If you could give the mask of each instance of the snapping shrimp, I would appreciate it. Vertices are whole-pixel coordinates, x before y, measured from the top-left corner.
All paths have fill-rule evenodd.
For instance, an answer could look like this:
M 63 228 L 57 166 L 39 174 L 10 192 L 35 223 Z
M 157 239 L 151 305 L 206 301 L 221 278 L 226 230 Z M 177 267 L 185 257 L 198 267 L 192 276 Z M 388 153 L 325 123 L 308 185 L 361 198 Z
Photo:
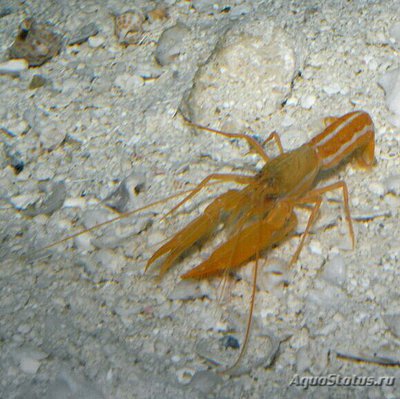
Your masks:
M 159 266 L 160 277 L 172 267 L 183 253 L 197 242 L 216 230 L 221 222 L 233 227 L 236 233 L 218 247 L 206 260 L 180 277 L 184 279 L 202 279 L 224 274 L 241 265 L 252 258 L 256 259 L 253 271 L 253 285 L 246 331 L 241 351 L 233 365 L 223 370 L 230 373 L 239 363 L 245 351 L 249 338 L 255 300 L 258 265 L 261 251 L 281 242 L 293 232 L 297 225 L 297 218 L 293 208 L 303 204 L 313 204 L 307 225 L 289 265 L 295 263 L 303 247 L 306 238 L 315 220 L 322 202 L 322 195 L 327 192 L 338 189 L 342 190 L 345 213 L 353 248 L 356 242 L 350 214 L 348 190 L 345 181 L 339 181 L 321 188 L 315 188 L 320 172 L 334 168 L 348 157 L 354 155 L 360 166 L 368 168 L 374 165 L 375 131 L 371 117 L 365 111 L 355 111 L 339 117 L 325 118 L 329 125 L 318 135 L 295 150 L 284 153 L 279 136 L 273 132 L 264 143 L 274 138 L 281 153 L 276 158 L 270 159 L 260 144 L 250 136 L 223 132 L 198 125 L 186 120 L 192 126 L 228 137 L 245 139 L 253 150 L 265 160 L 265 166 L 254 176 L 249 176 L 234 174 L 212 174 L 205 178 L 193 191 L 168 213 L 172 213 L 213 180 L 238 183 L 246 186 L 242 189 L 230 190 L 214 199 L 206 208 L 203 213 L 176 234 L 156 251 L 147 262 L 146 271 L 157 259 L 166 256 Z
M 280 242 L 297 227 L 297 219 L 293 209 L 297 205 L 308 203 L 314 204 L 304 233 L 297 249 L 290 263 L 293 264 L 297 259 L 304 244 L 304 240 L 314 222 L 322 201 L 322 193 L 341 188 L 343 195 L 344 207 L 353 247 L 355 242 L 354 232 L 351 220 L 347 185 L 343 180 L 321 188 L 314 188 L 321 172 L 335 167 L 350 155 L 355 155 L 359 164 L 364 167 L 371 167 L 374 163 L 375 133 L 371 117 L 365 111 L 355 111 L 337 118 L 326 118 L 330 123 L 321 133 L 295 150 L 284 153 L 279 137 L 276 133 L 272 133 L 266 141 L 275 139 L 281 154 L 271 160 L 260 145 L 252 137 L 242 134 L 225 133 L 189 122 L 193 126 L 232 138 L 245 138 L 250 145 L 267 163 L 255 176 L 249 176 L 234 174 L 212 174 L 207 177 L 185 198 L 168 213 L 173 212 L 190 199 L 212 180 L 227 181 L 245 185 L 242 190 L 230 190 L 219 196 L 204 210 L 203 214 L 190 223 L 157 250 L 147 262 L 146 269 L 159 258 L 166 255 L 160 266 L 160 276 L 168 271 L 183 253 L 198 241 L 212 233 L 222 221 L 227 225 L 235 223 L 237 233 L 213 252 L 209 258 L 193 269 L 181 276 L 184 279 L 200 279 L 222 274 L 227 270 L 236 268 L 265 249 Z

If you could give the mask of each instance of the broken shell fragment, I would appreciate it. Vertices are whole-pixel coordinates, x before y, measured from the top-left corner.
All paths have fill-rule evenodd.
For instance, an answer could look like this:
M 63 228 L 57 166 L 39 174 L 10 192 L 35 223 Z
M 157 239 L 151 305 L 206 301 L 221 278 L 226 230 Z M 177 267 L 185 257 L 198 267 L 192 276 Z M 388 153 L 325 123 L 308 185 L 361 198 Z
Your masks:
M 60 52 L 62 42 L 60 36 L 52 31 L 50 25 L 37 23 L 33 18 L 26 18 L 21 24 L 17 37 L 9 50 L 9 59 L 21 58 L 27 60 L 30 66 L 40 66 Z
M 152 10 L 147 13 L 147 17 L 151 22 L 160 21 L 168 18 L 168 13 L 166 8 L 162 7 L 159 7 Z

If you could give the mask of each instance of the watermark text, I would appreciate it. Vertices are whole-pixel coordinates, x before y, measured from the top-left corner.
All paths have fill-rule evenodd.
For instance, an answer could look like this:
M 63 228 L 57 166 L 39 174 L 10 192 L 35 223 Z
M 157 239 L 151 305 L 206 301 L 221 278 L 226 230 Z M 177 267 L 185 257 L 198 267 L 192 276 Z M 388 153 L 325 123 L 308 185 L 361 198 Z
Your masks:
M 354 387 L 358 386 L 362 387 L 371 386 L 394 386 L 395 382 L 395 377 L 385 376 L 378 377 L 368 376 L 360 376 L 356 375 L 350 376 L 345 376 L 338 374 L 333 374 L 317 376 L 301 376 L 296 373 L 290 382 L 288 386 L 297 386 L 302 387 L 306 389 L 313 386 L 350 386 Z

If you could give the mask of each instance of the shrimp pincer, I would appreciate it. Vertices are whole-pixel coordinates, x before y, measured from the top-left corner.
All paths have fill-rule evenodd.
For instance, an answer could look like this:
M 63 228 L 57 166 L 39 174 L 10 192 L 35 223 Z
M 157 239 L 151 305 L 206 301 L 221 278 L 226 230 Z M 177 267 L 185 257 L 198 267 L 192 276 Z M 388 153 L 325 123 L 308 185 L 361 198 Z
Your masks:
M 353 154 L 361 166 L 370 167 L 374 164 L 374 125 L 369 115 L 363 111 L 355 111 L 339 117 L 326 119 L 331 123 L 318 135 L 298 148 L 270 159 L 261 146 L 254 142 L 249 135 L 226 133 L 189 123 L 194 126 L 220 135 L 245 139 L 266 162 L 263 168 L 254 176 L 248 176 L 232 174 L 214 174 L 207 177 L 184 199 L 170 212 L 175 210 L 191 198 L 212 180 L 227 181 L 245 185 L 241 190 L 230 190 L 216 198 L 199 217 L 190 223 L 157 250 L 147 263 L 146 269 L 158 259 L 166 255 L 159 266 L 161 276 L 174 265 L 182 254 L 197 242 L 208 236 L 222 223 L 233 225 L 232 231 L 237 231 L 227 241 L 215 249 L 208 259 L 181 277 L 185 279 L 190 278 L 200 279 L 217 275 L 238 267 L 255 256 L 258 261 L 260 252 L 280 242 L 293 232 L 297 225 L 297 218 L 293 210 L 296 205 L 313 204 L 306 228 L 295 253 L 291 260 L 291 264 L 296 261 L 304 244 L 304 240 L 315 220 L 322 201 L 322 194 L 337 189 L 342 189 L 345 213 L 353 246 L 355 241 L 348 201 L 348 190 L 345 181 L 340 181 L 321 188 L 315 188 L 320 172 L 333 168 Z M 279 149 L 282 148 L 278 134 L 269 136 L 277 141 Z

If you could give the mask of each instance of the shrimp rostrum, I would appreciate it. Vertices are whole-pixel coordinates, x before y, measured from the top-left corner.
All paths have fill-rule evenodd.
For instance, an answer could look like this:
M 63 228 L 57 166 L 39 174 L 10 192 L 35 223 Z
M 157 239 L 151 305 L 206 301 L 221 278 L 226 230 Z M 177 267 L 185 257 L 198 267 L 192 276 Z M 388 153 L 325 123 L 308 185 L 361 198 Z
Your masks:
M 349 206 L 347 184 L 342 180 L 321 188 L 315 188 L 320 176 L 320 172 L 334 168 L 343 161 L 352 156 L 362 167 L 371 167 L 374 163 L 374 126 L 369 114 L 363 111 L 355 111 L 339 117 L 326 119 L 331 123 L 320 134 L 298 148 L 289 152 L 283 152 L 279 137 L 276 133 L 272 133 L 265 142 L 274 139 L 281 153 L 271 160 L 265 152 L 263 146 L 250 136 L 243 134 L 225 133 L 189 122 L 193 126 L 231 138 L 241 138 L 246 140 L 252 149 L 266 161 L 264 167 L 254 176 L 234 174 L 212 174 L 207 177 L 185 198 L 168 213 L 173 212 L 195 195 L 211 181 L 233 182 L 245 186 L 241 189 L 231 189 L 215 198 L 205 209 L 203 213 L 176 234 L 167 242 L 159 248 L 147 262 L 146 269 L 160 258 L 159 267 L 160 277 L 169 270 L 189 248 L 215 231 L 222 222 L 233 231 L 228 240 L 215 249 L 209 258 L 188 272 L 182 275 L 183 279 L 200 279 L 223 274 L 241 265 L 252 258 L 256 258 L 256 268 L 261 251 L 281 242 L 296 229 L 297 221 L 294 207 L 305 204 L 312 205 L 308 222 L 297 249 L 290 262 L 294 263 L 300 254 L 306 236 L 315 221 L 324 193 L 336 189 L 342 190 L 345 213 L 353 246 L 355 241 Z

